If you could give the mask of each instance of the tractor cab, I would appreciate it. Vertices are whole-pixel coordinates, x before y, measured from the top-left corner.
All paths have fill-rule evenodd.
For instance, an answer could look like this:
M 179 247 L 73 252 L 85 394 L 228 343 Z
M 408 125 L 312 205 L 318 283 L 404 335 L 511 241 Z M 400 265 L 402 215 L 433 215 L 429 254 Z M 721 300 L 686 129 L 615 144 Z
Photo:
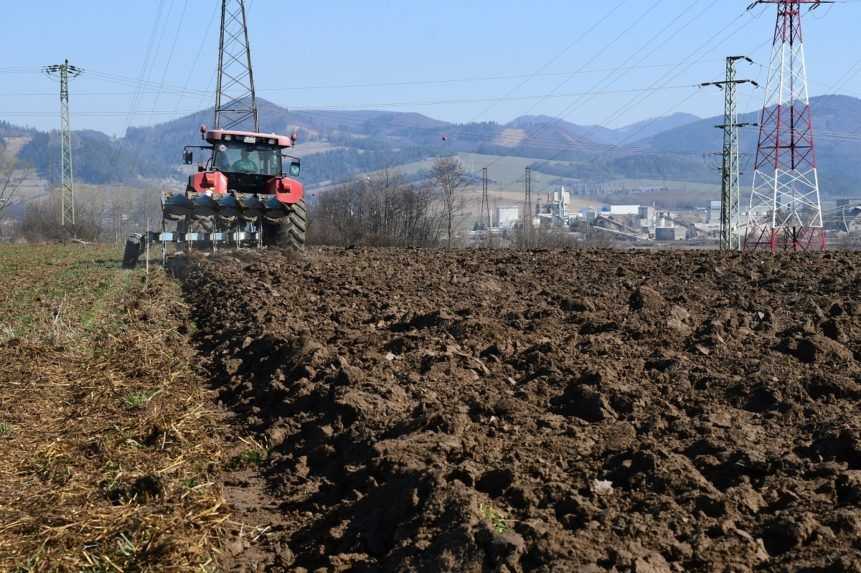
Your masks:
M 301 170 L 300 160 L 284 153 L 295 145 L 295 136 L 288 136 L 240 131 L 222 130 L 209 130 L 205 127 L 201 127 L 201 135 L 209 145 L 205 146 L 189 146 L 184 149 L 184 163 L 193 164 L 193 147 L 210 151 L 210 156 L 206 163 L 198 166 L 198 173 L 210 173 L 215 172 L 225 175 L 230 190 L 242 193 L 262 193 L 271 181 L 299 177 Z
M 301 209 L 304 217 L 304 185 L 297 179 L 301 172 L 299 159 L 284 152 L 295 145 L 295 136 L 215 129 L 211 131 L 202 125 L 201 135 L 208 145 L 184 147 L 183 158 L 186 165 L 194 162 L 192 149 L 201 149 L 210 152 L 209 158 L 205 164 L 199 164 L 197 171 L 189 176 L 185 194 L 173 194 L 163 202 L 165 216 L 172 219 L 190 217 L 195 220 L 213 220 L 229 226 L 240 220 L 253 222 L 263 215 L 269 220 L 288 218 L 297 209 Z

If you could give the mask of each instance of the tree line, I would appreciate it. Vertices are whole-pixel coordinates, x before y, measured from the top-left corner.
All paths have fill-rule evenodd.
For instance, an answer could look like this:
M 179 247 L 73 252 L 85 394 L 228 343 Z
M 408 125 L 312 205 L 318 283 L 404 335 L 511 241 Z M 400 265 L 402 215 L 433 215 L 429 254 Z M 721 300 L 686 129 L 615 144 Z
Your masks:
M 450 247 L 454 242 L 464 206 L 462 192 L 468 181 L 462 164 L 455 158 L 440 158 L 434 161 L 427 181 L 417 183 L 409 182 L 400 174 L 387 170 L 375 175 L 359 178 L 310 197 L 310 219 L 309 240 L 314 244 L 340 246 L 357 245 L 399 247 L 433 247 L 444 241 Z

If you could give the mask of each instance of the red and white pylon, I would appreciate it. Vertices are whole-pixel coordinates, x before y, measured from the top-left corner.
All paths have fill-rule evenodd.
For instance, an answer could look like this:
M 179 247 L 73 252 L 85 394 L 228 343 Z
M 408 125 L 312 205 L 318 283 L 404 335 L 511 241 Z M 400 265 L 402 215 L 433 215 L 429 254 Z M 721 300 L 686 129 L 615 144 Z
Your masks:
M 778 12 L 764 105 L 761 116 L 759 137 L 744 250 L 799 251 L 824 250 L 826 243 L 814 142 L 814 134 L 808 87 L 802 28 L 802 10 L 805 5 L 818 6 L 822 0 L 760 0 L 752 4 L 776 4 Z

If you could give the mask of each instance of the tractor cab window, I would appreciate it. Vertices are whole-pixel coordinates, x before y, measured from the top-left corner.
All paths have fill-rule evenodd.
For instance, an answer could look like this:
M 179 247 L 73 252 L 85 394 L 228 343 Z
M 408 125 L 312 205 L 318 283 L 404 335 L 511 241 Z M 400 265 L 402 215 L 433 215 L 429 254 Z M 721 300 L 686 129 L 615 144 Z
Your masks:
M 281 159 L 280 150 L 275 147 L 250 145 L 238 142 L 224 142 L 216 145 L 213 163 L 214 167 L 222 172 L 235 173 L 245 173 L 272 176 L 281 176 Z

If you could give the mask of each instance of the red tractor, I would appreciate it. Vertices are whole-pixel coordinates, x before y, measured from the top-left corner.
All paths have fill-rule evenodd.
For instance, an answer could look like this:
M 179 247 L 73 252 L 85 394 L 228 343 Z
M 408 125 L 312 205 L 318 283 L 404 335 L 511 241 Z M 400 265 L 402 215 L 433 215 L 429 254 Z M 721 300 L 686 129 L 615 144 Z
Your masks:
M 161 233 L 132 234 L 126 245 L 124 266 L 133 267 L 142 253 L 149 254 L 149 246 L 159 241 L 162 246 L 162 261 L 166 260 L 167 244 L 185 245 L 189 249 L 196 245 L 215 250 L 222 246 L 278 246 L 300 250 L 305 246 L 307 219 L 303 184 L 297 179 L 300 174 L 300 159 L 284 153 L 295 145 L 296 137 L 260 132 L 246 20 L 245 0 L 221 0 L 222 11 L 214 121 L 215 129 L 201 128 L 201 134 L 207 145 L 185 147 L 183 157 L 186 166 L 194 163 L 192 148 L 210 151 L 209 159 L 190 176 L 185 192 L 164 194 L 162 198 L 163 216 Z M 175 222 L 175 231 L 167 230 L 167 222 Z
M 295 136 L 218 129 L 209 130 L 203 125 L 200 133 L 208 145 L 186 147 L 183 154 L 184 164 L 193 164 L 193 148 L 210 150 L 209 160 L 189 177 L 185 193 L 168 194 L 163 197 L 163 214 L 165 220 L 177 222 L 177 241 L 207 240 L 211 242 L 239 243 L 250 238 L 263 245 L 303 249 L 305 244 L 307 217 L 303 184 L 295 178 L 300 174 L 300 160 L 283 152 L 295 145 Z

